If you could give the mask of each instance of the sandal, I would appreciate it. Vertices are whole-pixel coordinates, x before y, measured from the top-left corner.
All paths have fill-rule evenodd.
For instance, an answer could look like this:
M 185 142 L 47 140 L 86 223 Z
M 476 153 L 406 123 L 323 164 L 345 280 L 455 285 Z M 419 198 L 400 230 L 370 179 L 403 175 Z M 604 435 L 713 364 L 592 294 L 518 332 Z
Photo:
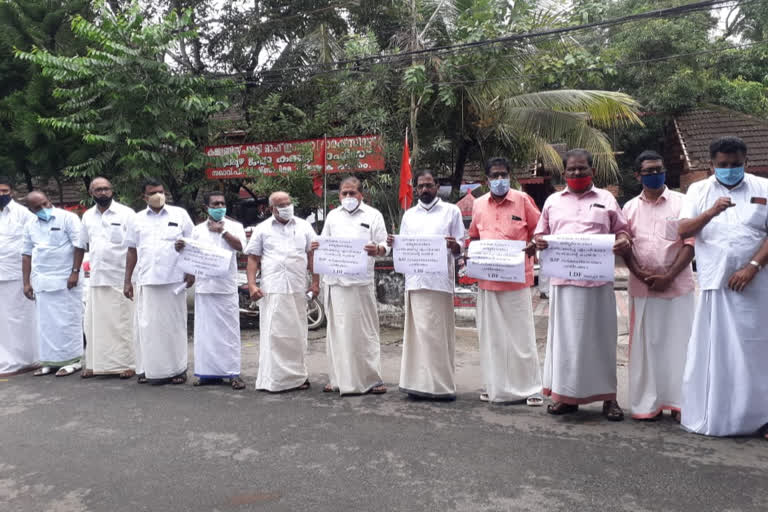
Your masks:
M 610 421 L 624 421 L 624 415 L 623 411 L 616 400 L 608 400 L 603 402 L 603 415 Z
M 140 373 L 142 374 L 137 374 L 137 383 L 140 384 L 146 384 L 148 383 L 148 379 L 146 377 L 144 373 Z
M 86 379 L 95 377 L 95 375 L 92 370 L 86 370 L 88 369 L 81 371 L 81 377 L 82 379 Z
M 135 370 L 131 369 L 129 369 L 124 371 L 119 374 L 119 378 L 124 380 L 129 379 L 136 375 L 136 374 Z
M 383 384 L 379 384 L 381 385 L 374 386 L 370 391 L 371 394 L 383 394 L 387 393 L 387 388 Z
M 306 390 L 310 388 L 311 387 L 310 383 L 311 382 L 307 379 L 304 383 L 296 388 L 294 389 L 297 390 Z
M 567 404 L 563 402 L 556 402 L 548 405 L 547 408 L 547 413 L 554 415 L 562 415 L 574 413 L 578 411 L 579 406 L 575 404 Z
M 532 395 L 534 396 L 529 396 L 526 400 L 526 405 L 530 407 L 539 407 L 543 405 L 544 403 L 544 398 L 538 395 Z
M 204 378 L 202 377 L 197 379 L 193 382 L 193 386 L 196 387 L 210 385 L 217 385 L 223 383 L 223 378 Z
M 69 376 L 82 369 L 82 363 L 79 362 L 61 367 L 55 374 L 56 377 L 62 377 Z
M 38 368 L 33 374 L 33 376 L 37 376 L 35 377 L 47 375 L 52 372 L 52 367 L 46 366 L 45 366 Z
M 334 387 L 330 384 L 328 384 L 324 386 L 323 391 L 325 393 L 327 393 L 338 392 L 340 388 Z
M 175 376 L 170 379 L 170 383 L 174 385 L 180 385 L 186 383 L 187 379 L 187 376 L 186 371 Z
M 678 423 L 681 423 L 681 411 L 678 411 L 675 410 L 671 411 L 671 416 L 674 421 Z
M 479 397 L 480 401 L 485 402 L 489 402 L 489 397 L 488 393 L 482 392 Z
M 241 390 L 246 388 L 246 384 L 239 376 L 237 377 L 232 378 L 230 383 L 233 390 Z

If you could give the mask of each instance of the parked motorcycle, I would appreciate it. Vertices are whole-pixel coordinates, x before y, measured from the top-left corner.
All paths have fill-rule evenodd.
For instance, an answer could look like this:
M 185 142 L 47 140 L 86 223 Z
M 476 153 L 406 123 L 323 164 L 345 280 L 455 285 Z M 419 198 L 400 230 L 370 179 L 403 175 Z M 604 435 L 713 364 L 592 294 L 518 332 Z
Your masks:
M 240 312 L 241 316 L 253 319 L 259 318 L 259 308 L 258 301 L 251 300 L 247 282 L 247 277 L 245 271 L 238 272 L 238 293 Z M 309 330 L 315 330 L 321 328 L 325 323 L 325 315 L 323 306 L 319 297 L 307 295 L 307 318 Z M 260 284 L 260 277 L 257 276 L 257 284 Z

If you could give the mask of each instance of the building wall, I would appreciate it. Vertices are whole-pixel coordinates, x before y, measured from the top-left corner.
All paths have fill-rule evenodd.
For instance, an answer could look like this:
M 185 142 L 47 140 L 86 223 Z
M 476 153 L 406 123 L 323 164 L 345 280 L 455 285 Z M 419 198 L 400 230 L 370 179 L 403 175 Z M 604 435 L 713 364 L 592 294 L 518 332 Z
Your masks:
M 690 185 L 695 182 L 708 178 L 709 170 L 693 170 L 684 173 L 680 175 L 680 191 L 685 193 Z

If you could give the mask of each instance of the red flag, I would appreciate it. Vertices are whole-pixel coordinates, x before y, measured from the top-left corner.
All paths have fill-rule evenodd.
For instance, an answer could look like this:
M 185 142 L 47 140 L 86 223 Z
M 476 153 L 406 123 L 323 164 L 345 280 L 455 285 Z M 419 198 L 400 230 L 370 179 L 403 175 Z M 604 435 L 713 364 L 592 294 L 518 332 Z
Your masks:
M 312 188 L 314 193 L 319 197 L 323 197 L 323 179 L 321 174 L 316 174 L 313 178 Z
M 399 197 L 399 203 L 401 208 L 405 210 L 411 206 L 413 192 L 412 179 L 409 150 L 407 135 L 407 129 L 406 134 L 404 147 L 402 157 L 400 174 Z

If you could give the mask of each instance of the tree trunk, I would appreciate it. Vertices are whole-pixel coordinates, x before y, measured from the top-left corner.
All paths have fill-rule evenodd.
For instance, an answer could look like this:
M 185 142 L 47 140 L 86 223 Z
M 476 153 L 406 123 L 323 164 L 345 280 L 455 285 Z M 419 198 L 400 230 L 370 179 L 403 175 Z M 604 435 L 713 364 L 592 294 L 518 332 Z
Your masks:
M 417 104 L 414 93 L 411 93 L 410 114 L 409 124 L 412 137 L 412 148 L 410 154 L 411 168 L 415 170 L 418 166 L 419 148 L 419 134 L 417 125 L 418 121 L 419 106 Z
M 462 138 L 457 151 L 455 166 L 451 180 L 452 194 L 458 190 L 463 180 L 464 169 L 466 161 L 469 155 L 471 150 L 475 145 L 476 141 L 472 139 Z

